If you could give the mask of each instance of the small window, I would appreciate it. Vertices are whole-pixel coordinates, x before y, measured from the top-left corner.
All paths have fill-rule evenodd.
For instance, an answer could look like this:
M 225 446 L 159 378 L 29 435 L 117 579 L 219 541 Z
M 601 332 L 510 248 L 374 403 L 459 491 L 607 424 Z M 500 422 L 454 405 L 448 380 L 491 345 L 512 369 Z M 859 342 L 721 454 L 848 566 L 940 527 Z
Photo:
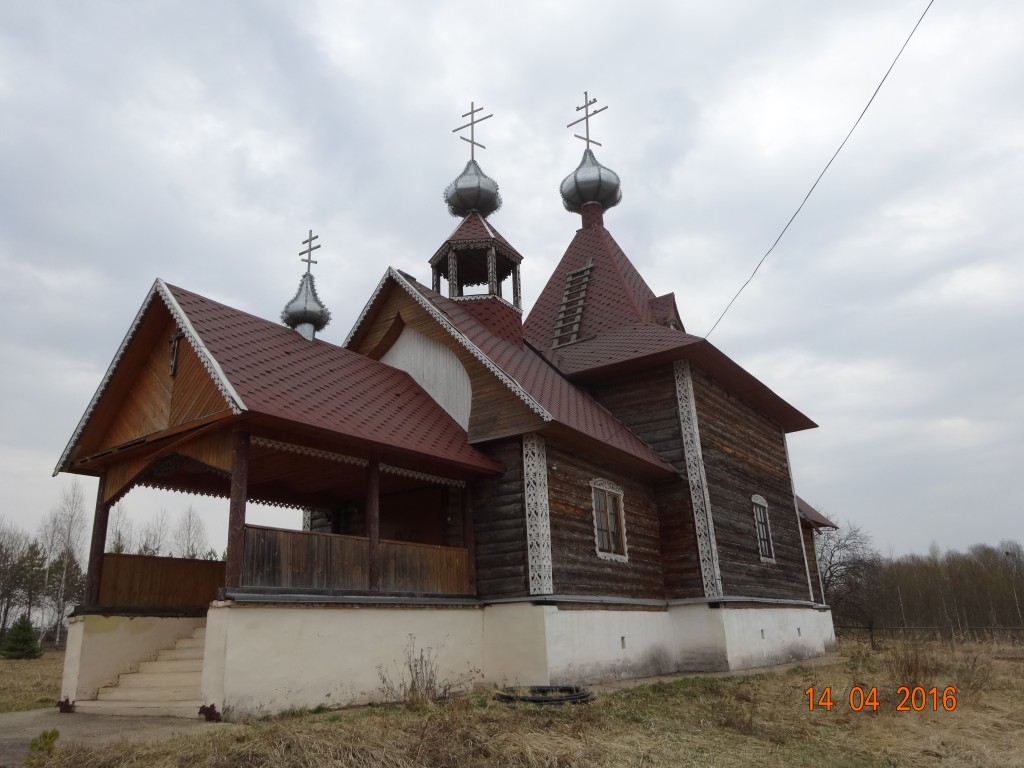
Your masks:
M 599 558 L 623 562 L 627 562 L 627 552 L 622 489 L 607 480 L 596 479 L 591 482 L 593 499 L 596 551 Z
M 755 494 L 752 498 L 753 510 L 758 547 L 761 561 L 771 563 L 775 562 L 773 546 L 771 536 L 767 502 L 764 497 Z

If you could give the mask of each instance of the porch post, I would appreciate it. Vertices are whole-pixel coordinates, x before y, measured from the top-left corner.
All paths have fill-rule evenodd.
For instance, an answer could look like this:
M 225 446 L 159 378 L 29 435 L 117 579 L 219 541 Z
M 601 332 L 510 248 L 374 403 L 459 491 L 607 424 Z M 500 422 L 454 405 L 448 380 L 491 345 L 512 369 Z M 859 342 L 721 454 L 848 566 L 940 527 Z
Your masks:
M 99 603 L 105 545 L 107 534 L 109 510 L 111 506 L 104 500 L 105 490 L 105 476 L 100 476 L 98 485 L 88 566 L 86 603 L 90 606 L 95 606 Z
M 468 550 L 468 562 L 467 575 L 471 592 L 476 592 L 475 545 L 475 537 L 471 490 L 468 484 L 463 488 L 462 497 L 463 547 Z
M 249 434 L 246 430 L 237 430 L 233 437 L 230 498 L 225 576 L 225 587 L 241 587 L 244 551 L 245 529 L 245 516 L 247 495 Z
M 380 483 L 379 460 L 371 459 L 368 466 L 367 475 L 367 487 L 365 509 L 365 520 L 367 535 L 369 542 L 368 571 L 369 589 L 376 592 L 380 590 L 380 547 L 379 524 L 379 497 Z

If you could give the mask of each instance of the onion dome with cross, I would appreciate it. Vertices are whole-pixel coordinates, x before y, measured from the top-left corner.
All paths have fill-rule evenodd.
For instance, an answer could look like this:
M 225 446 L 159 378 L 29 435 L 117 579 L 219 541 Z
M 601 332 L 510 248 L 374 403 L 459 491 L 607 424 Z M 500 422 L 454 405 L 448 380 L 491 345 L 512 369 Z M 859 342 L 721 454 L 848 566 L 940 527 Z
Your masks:
M 309 237 L 301 243 L 308 247 L 298 255 L 306 257 L 301 260 L 307 264 L 307 271 L 303 274 L 296 294 L 286 305 L 281 315 L 281 320 L 307 339 L 313 340 L 316 334 L 330 323 L 331 313 L 318 297 L 310 265 L 318 263 L 310 257 L 312 252 L 322 246 L 313 243 L 318 237 L 309 230 Z
M 470 128 L 470 137 L 458 137 L 470 144 L 471 157 L 462 172 L 445 190 L 444 197 L 451 215 L 462 218 L 475 209 L 481 216 L 486 217 L 500 208 L 502 202 L 496 182 L 484 173 L 475 160 L 475 147 L 487 148 L 475 140 L 475 125 L 490 118 L 493 114 L 477 118 L 476 113 L 484 110 L 471 102 L 471 110 L 461 116 L 464 118 L 469 117 L 469 122 L 453 130 L 453 133 Z
M 582 213 L 585 205 L 592 203 L 600 205 L 602 209 L 607 209 L 619 204 L 622 196 L 619 176 L 613 171 L 599 163 L 590 147 L 591 143 L 601 147 L 600 143 L 590 137 L 589 124 L 590 118 L 607 109 L 607 105 L 591 112 L 590 107 L 596 103 L 596 98 L 589 98 L 588 93 L 584 91 L 584 105 L 576 107 L 576 111 L 584 110 L 584 116 L 568 124 L 567 128 L 583 122 L 585 126 L 585 135 L 573 134 L 587 144 L 581 162 L 575 171 L 562 181 L 560 189 L 564 207 L 571 212 Z

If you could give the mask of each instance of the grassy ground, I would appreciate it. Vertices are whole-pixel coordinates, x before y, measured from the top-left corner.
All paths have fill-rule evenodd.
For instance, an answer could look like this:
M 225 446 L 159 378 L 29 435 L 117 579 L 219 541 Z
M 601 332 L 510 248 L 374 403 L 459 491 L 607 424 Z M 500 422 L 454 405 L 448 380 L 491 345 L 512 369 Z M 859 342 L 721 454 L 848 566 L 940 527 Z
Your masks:
M 780 672 L 744 677 L 692 677 L 601 693 L 591 704 L 562 707 L 507 706 L 480 694 L 443 705 L 369 707 L 256 721 L 227 731 L 179 737 L 172 742 L 92 747 L 61 744 L 45 765 L 90 768 L 129 766 L 226 768 L 236 766 L 357 766 L 364 768 L 523 766 L 580 767 L 625 766 L 713 766 L 720 768 L 759 765 L 854 767 L 869 766 L 975 766 L 1006 768 L 1024 765 L 1024 649 L 961 646 L 952 654 L 947 647 L 915 644 L 876 652 L 858 644 L 844 647 L 845 659 L 832 666 L 799 666 Z M 925 711 L 898 712 L 897 686 L 919 684 L 939 689 L 937 712 L 929 697 Z M 851 711 L 849 696 L 852 687 L 877 688 L 878 710 Z M 813 685 L 817 696 L 830 685 L 834 707 L 809 711 L 805 690 Z M 945 711 L 940 694 L 947 685 L 957 687 L 955 710 Z
M 54 706 L 59 696 L 64 655 L 63 651 L 47 651 L 41 658 L 32 660 L 10 660 L 0 659 L 0 713 L 27 710 Z

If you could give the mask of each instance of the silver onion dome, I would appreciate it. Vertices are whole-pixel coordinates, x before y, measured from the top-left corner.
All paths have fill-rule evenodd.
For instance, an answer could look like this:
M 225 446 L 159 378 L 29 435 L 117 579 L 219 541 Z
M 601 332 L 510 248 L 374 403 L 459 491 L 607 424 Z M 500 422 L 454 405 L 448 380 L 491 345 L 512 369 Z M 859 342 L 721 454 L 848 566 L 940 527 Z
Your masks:
M 302 277 L 296 294 L 287 304 L 281 314 L 281 320 L 309 340 L 314 339 L 315 333 L 321 330 L 330 322 L 331 316 L 330 312 L 319 299 L 315 287 L 313 275 L 307 271 Z
M 569 211 L 580 213 L 584 204 L 597 202 L 605 209 L 618 205 L 622 198 L 620 178 L 615 172 L 600 164 L 588 146 L 577 169 L 563 180 L 560 187 L 564 207 Z
M 451 215 L 463 217 L 475 209 L 481 216 L 486 217 L 500 208 L 502 202 L 496 182 L 484 173 L 475 160 L 471 159 L 466 165 L 463 171 L 445 190 L 444 197 Z

